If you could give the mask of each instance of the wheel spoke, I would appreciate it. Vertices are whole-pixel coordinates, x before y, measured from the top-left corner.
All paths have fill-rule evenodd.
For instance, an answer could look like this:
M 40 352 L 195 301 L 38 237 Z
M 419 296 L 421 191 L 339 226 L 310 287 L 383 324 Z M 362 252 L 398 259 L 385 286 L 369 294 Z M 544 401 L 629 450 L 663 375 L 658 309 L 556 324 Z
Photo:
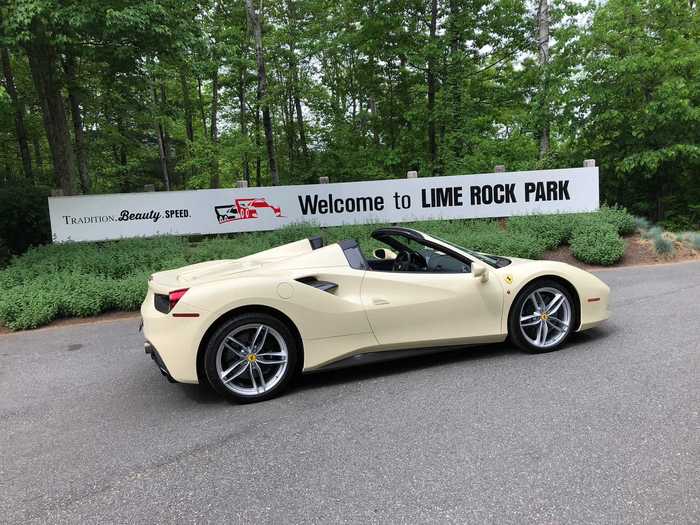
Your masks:
M 558 311 L 558 310 L 565 301 L 565 296 L 562 294 L 557 294 L 554 298 L 547 306 L 547 311 L 550 316 Z
M 549 319 L 550 323 L 552 323 L 559 331 L 563 331 L 567 329 L 568 329 L 569 324 L 565 322 L 558 318 L 552 315 Z
M 262 348 L 265 343 L 269 330 L 266 325 L 260 325 L 257 330 L 254 337 L 250 347 L 253 352 L 257 352 Z
M 285 363 L 287 360 L 287 355 L 281 351 L 276 353 L 257 354 L 256 362 L 260 364 L 267 365 L 277 365 Z
M 550 321 L 554 318 L 550 318 L 547 322 L 550 328 L 554 330 L 559 333 L 563 332 L 567 329 L 565 328 L 563 328 L 552 322 Z
M 266 389 L 266 382 L 264 376 L 260 367 L 257 363 L 253 363 L 255 370 L 258 374 L 261 384 L 263 391 Z
M 253 387 L 256 391 L 258 390 L 258 386 L 254 375 L 253 368 L 253 363 L 251 362 L 250 361 L 247 368 L 249 372 Z
M 236 363 L 226 370 L 221 373 L 221 378 L 224 383 L 225 384 L 240 376 L 247 368 L 245 365 L 248 361 L 242 360 Z M 244 366 L 227 378 L 228 375 L 237 367 L 243 363 Z
M 537 332 L 535 343 L 540 346 L 544 345 L 546 341 L 547 337 L 548 331 L 547 323 L 543 321 L 540 321 Z
M 536 325 L 539 321 L 541 317 L 537 314 L 530 314 L 532 315 L 527 315 L 520 318 L 520 322 L 521 326 L 525 327 L 532 326 Z
M 540 308 L 534 293 L 529 296 L 529 300 L 533 303 L 535 312 L 539 311 Z
M 537 304 L 540 311 L 544 311 L 546 308 L 546 304 L 539 291 L 537 291 L 534 293 L 536 300 Z
M 248 347 L 242 343 L 235 338 L 231 336 L 227 336 L 224 341 L 225 348 L 236 355 L 241 358 L 245 358 L 245 352 L 236 349 L 228 343 L 231 342 L 237 345 L 244 350 Z

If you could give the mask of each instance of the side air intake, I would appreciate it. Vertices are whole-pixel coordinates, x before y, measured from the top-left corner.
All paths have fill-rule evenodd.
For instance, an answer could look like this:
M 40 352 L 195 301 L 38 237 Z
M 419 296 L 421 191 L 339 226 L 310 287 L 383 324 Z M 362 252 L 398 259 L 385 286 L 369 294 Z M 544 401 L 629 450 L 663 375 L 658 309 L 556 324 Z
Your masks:
M 299 282 L 325 292 L 332 293 L 338 288 L 338 284 L 331 282 L 327 281 L 319 280 L 312 276 L 295 279 Z

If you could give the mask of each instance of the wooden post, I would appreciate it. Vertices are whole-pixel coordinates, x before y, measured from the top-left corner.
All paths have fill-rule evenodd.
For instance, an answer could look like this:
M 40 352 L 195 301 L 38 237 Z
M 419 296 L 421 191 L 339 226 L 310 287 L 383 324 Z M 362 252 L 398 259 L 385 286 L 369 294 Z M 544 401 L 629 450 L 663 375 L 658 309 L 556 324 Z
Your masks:
M 418 178 L 418 172 L 416 171 L 408 171 L 406 175 L 407 179 L 413 179 Z
M 595 159 L 585 159 L 583 162 L 583 167 L 594 167 L 596 166 Z
M 319 184 L 328 184 L 329 182 L 329 177 L 325 176 L 320 176 L 319 179 Z
M 496 165 L 494 169 L 494 172 L 498 173 L 502 173 L 506 171 L 506 169 L 505 165 Z
M 239 188 L 247 188 L 248 186 L 248 181 L 244 179 L 242 179 L 236 181 L 236 187 Z
M 155 187 L 154 184 L 145 184 L 144 187 L 143 191 L 146 192 L 153 192 L 155 191 Z

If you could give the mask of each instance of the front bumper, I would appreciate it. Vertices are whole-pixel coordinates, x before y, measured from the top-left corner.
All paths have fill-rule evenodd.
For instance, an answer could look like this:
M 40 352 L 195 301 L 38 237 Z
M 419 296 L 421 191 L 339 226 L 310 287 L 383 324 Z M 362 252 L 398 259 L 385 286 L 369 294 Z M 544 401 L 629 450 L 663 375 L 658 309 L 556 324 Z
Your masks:
M 151 357 L 158 367 L 161 373 L 167 378 L 169 382 L 173 383 L 177 382 L 172 376 L 168 370 L 163 360 L 156 349 L 149 341 L 145 341 L 144 346 L 145 353 L 151 356 Z

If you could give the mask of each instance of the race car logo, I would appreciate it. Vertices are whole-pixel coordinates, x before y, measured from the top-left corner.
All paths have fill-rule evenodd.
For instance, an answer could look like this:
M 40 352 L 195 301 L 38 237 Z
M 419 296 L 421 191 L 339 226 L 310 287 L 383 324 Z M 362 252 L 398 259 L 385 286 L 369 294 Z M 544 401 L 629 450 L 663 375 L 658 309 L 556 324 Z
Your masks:
M 281 208 L 267 202 L 265 198 L 238 198 L 233 205 L 215 206 L 215 212 L 219 224 L 229 223 L 237 220 L 252 219 L 268 216 L 282 217 Z

